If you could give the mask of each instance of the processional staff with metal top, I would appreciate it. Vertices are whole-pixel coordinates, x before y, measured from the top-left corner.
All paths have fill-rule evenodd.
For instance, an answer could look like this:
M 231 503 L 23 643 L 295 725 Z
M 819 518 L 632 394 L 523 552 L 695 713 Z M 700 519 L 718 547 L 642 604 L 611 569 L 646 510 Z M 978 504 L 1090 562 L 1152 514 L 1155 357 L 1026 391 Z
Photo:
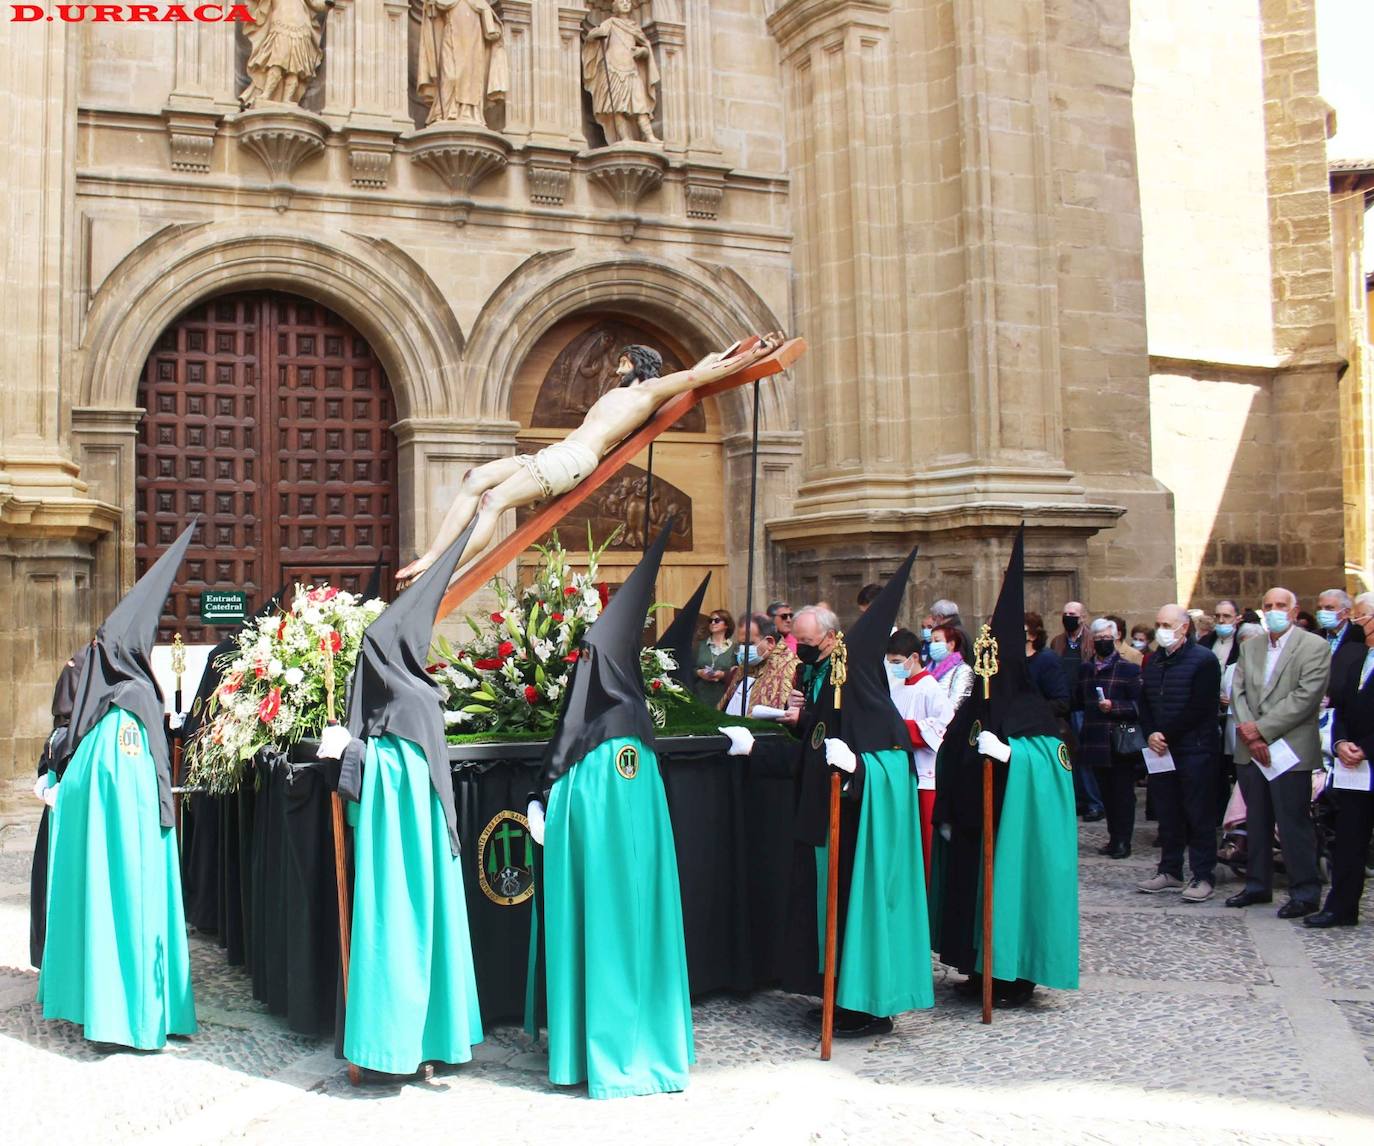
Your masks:
M 982 1022 L 989 1025 L 992 1020 L 993 976 L 992 972 L 994 843 L 993 764 L 991 757 L 984 756 L 982 781 L 983 818 L 982 989 Z M 974 644 L 974 659 L 973 672 L 982 679 L 984 701 L 990 700 L 990 681 L 999 672 L 999 646 L 989 624 L 984 623 Z

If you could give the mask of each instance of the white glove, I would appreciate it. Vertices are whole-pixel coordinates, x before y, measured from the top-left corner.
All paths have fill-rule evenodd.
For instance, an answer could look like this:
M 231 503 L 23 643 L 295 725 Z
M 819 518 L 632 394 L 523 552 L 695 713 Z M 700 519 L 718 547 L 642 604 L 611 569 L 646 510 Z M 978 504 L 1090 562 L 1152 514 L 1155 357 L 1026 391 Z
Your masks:
M 47 807 L 51 809 L 55 809 L 59 785 L 57 784 L 51 784 L 44 792 L 42 798 Z
M 857 757 L 844 741 L 836 738 L 829 738 L 824 741 L 826 761 L 828 765 L 847 773 L 854 773 L 857 763 Z
M 346 726 L 339 724 L 327 725 L 321 737 L 317 753 L 317 759 L 339 759 L 352 741 L 352 735 Z
M 49 783 L 52 778 L 50 773 L 45 772 L 37 777 L 33 790 L 34 797 L 51 807 L 55 802 L 55 796 L 56 784 Z
M 1009 761 L 1011 756 L 1011 747 L 990 731 L 984 731 L 979 734 L 977 741 L 977 747 L 980 754 L 1005 763 Z
M 730 740 L 730 747 L 726 755 L 733 756 L 747 756 L 751 754 L 754 743 L 754 737 L 750 730 L 744 727 L 723 727 L 719 730 Z
M 537 800 L 531 800 L 527 808 L 527 817 L 530 835 L 538 846 L 543 846 L 545 838 L 545 811 L 543 805 Z

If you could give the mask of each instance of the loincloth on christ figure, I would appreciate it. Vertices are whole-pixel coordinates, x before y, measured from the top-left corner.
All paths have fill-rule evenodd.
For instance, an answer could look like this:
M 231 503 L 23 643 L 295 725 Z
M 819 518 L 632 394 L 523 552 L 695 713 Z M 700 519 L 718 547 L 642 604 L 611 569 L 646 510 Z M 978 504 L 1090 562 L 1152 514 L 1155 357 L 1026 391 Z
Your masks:
M 589 475 L 601 461 L 595 451 L 583 444 L 575 441 L 562 441 L 550 445 L 534 454 L 517 455 L 516 461 L 538 482 L 543 498 L 549 498 L 567 492 Z

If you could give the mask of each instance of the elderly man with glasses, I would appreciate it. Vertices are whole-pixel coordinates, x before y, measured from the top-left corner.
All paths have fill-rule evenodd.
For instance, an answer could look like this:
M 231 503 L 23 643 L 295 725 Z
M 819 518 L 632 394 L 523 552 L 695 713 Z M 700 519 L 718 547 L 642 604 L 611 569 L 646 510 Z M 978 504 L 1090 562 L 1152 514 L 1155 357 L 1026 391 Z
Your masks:
M 798 644 L 797 639 L 792 633 L 794 614 L 792 607 L 785 601 L 774 601 L 767 608 L 768 619 L 773 622 L 777 630 L 779 640 L 788 647 L 791 652 L 796 653 Z

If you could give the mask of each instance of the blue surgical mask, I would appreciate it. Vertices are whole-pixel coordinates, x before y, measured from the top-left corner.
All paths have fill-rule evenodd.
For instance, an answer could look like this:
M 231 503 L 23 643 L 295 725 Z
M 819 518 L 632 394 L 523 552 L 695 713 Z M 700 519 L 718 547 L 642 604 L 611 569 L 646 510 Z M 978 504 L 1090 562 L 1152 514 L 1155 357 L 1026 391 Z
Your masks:
M 1221 638 L 1229 638 L 1234 634 L 1235 630 L 1234 624 L 1226 623 L 1217 623 L 1214 627 L 1215 634 Z
M 1338 621 L 1338 614 L 1335 610 L 1323 609 L 1319 609 L 1316 614 L 1316 618 L 1321 628 L 1325 630 L 1333 630 L 1337 627 Z
M 1287 610 L 1269 610 L 1264 613 L 1264 622 L 1268 631 L 1274 634 L 1280 634 L 1286 631 L 1291 623 Z
M 922 640 L 928 642 L 931 640 L 932 634 L 932 629 L 928 627 L 923 627 L 921 632 Z
M 949 647 L 947 643 L 942 641 L 931 641 L 928 654 L 931 661 L 937 663 L 945 658 L 949 652 Z
M 908 675 L 905 662 L 891 662 L 886 662 L 887 671 L 893 684 L 904 684 Z
M 762 653 L 757 645 L 750 645 L 749 649 L 748 664 L 755 665 L 761 662 L 764 658 Z M 742 645 L 735 650 L 735 657 L 737 664 L 742 665 L 745 663 L 745 647 Z

